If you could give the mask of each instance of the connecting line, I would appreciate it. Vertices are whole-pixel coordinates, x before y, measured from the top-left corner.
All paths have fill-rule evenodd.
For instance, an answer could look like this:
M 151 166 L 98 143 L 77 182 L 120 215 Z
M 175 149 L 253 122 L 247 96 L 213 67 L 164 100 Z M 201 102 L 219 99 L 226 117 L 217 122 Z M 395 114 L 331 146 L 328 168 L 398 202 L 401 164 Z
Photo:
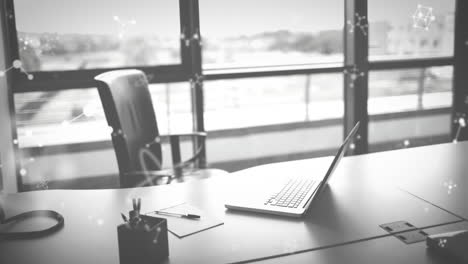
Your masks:
M 424 29 L 428 32 L 431 22 L 435 21 L 436 18 L 433 14 L 433 8 L 431 7 L 423 6 L 419 4 L 415 12 L 412 17 L 413 19 L 413 27 L 416 28 L 420 28 Z
M 366 21 L 366 17 L 365 15 L 361 16 L 357 13 L 355 13 L 355 17 L 356 19 L 354 23 L 350 20 L 347 21 L 347 25 L 349 26 L 349 33 L 353 33 L 356 29 L 357 28 L 359 28 L 364 36 L 367 36 L 368 23 Z
M 395 187 L 398 189 L 408 194 L 425 202 L 435 207 L 452 215 L 461 219 L 462 220 L 456 221 L 455 220 L 455 224 L 457 222 L 468 221 L 468 219 L 454 213 L 437 205 L 414 194 L 399 187 Z
M 12 66 L 3 71 L 0 71 L 0 77 L 6 76 L 4 75 L 9 71 L 13 69 L 17 69 L 19 70 L 27 76 L 28 80 L 33 80 L 34 78 L 34 76 L 26 71 L 24 67 L 23 68 L 23 63 L 19 60 L 14 60 Z
M 461 117 L 457 120 L 458 125 L 458 129 L 457 130 L 456 135 L 453 141 L 455 143 L 457 143 L 462 129 L 465 127 L 466 127 L 466 122 L 464 117 L 463 116 Z
M 119 16 L 113 16 L 114 21 L 116 21 L 119 25 L 120 26 L 119 37 L 121 39 L 126 35 L 128 27 L 136 24 L 136 20 L 130 20 L 124 21 L 119 18 Z

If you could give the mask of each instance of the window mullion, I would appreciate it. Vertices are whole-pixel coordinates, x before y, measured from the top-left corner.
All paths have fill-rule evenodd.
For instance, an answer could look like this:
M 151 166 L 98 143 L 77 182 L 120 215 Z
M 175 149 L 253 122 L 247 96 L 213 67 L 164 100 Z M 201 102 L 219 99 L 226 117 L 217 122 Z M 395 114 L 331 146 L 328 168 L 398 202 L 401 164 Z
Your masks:
M 457 141 L 460 140 L 468 140 L 468 130 L 462 128 L 466 126 L 468 111 L 468 76 L 465 71 L 468 67 L 468 19 L 466 15 L 468 11 L 468 1 L 458 0 L 456 2 L 455 25 L 454 67 L 453 74 L 453 110 L 452 115 L 453 119 L 452 126 L 452 138 Z M 459 121 L 463 119 L 465 121 Z
M 345 0 L 345 20 L 344 41 L 345 71 L 344 69 L 344 103 L 345 109 L 344 134 L 347 135 L 359 120 L 361 123 L 353 154 L 362 154 L 368 152 L 368 113 L 367 109 L 368 91 L 368 75 L 369 71 L 368 52 L 368 31 L 367 0 Z

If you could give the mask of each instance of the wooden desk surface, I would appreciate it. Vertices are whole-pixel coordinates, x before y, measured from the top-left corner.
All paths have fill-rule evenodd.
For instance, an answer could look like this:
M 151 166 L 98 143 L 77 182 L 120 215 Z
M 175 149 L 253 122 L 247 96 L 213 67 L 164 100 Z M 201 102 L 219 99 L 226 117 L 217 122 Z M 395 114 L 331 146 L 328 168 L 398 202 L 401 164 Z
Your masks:
M 224 200 L 233 191 L 242 193 L 242 186 L 254 179 L 277 177 L 294 174 L 324 173 L 330 162 L 330 158 L 324 158 L 274 164 L 241 171 L 225 177 L 179 184 L 131 189 L 108 190 L 44 191 L 10 195 L 5 198 L 7 216 L 34 209 L 50 209 L 60 211 L 65 217 L 65 228 L 56 234 L 41 239 L 0 242 L 0 263 L 118 263 L 118 255 L 116 226 L 121 223 L 120 212 L 128 211 L 131 206 L 131 198 L 141 197 L 143 202 L 142 211 L 149 211 L 183 202 L 193 204 L 208 213 L 224 219 L 224 225 L 181 239 L 170 234 L 170 263 L 226 263 L 250 260 L 340 244 L 387 235 L 378 225 L 395 221 L 405 220 L 420 228 L 459 221 L 459 218 L 403 191 L 390 187 L 385 178 L 401 171 L 398 152 L 390 152 L 386 155 L 368 155 L 343 159 L 328 188 L 314 203 L 307 216 L 302 219 L 297 219 L 231 211 L 224 209 Z M 421 166 L 435 166 L 435 164 L 425 164 L 413 155 L 407 155 L 406 163 L 420 162 Z M 427 146 L 426 152 L 438 156 L 437 152 Z

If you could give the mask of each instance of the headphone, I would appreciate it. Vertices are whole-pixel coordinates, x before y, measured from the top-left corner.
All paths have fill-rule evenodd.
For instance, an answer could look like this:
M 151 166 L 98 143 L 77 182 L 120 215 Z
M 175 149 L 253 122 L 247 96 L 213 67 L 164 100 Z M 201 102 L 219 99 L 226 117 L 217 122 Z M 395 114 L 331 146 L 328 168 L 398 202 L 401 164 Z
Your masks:
M 0 240 L 5 239 L 23 239 L 34 238 L 48 235 L 53 233 L 61 229 L 64 225 L 64 217 L 60 214 L 55 211 L 49 210 L 38 210 L 26 212 L 6 219 L 5 216 L 5 212 L 0 204 L 0 225 L 19 221 L 30 218 L 41 217 L 47 217 L 55 220 L 56 222 L 52 227 L 46 228 L 42 230 L 22 232 L 0 232 Z

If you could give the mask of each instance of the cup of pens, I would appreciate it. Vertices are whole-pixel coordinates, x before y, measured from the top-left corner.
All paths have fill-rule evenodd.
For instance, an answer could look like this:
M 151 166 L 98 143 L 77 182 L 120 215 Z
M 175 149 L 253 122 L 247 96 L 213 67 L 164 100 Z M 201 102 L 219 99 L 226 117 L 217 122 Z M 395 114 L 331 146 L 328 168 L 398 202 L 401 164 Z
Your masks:
M 133 210 L 129 212 L 128 218 L 125 214 L 121 214 L 124 223 L 117 227 L 118 235 L 119 255 L 120 263 L 123 264 L 137 263 L 150 264 L 161 263 L 169 256 L 168 241 L 168 232 L 166 219 L 143 215 L 140 215 L 141 201 L 140 199 L 133 199 Z

